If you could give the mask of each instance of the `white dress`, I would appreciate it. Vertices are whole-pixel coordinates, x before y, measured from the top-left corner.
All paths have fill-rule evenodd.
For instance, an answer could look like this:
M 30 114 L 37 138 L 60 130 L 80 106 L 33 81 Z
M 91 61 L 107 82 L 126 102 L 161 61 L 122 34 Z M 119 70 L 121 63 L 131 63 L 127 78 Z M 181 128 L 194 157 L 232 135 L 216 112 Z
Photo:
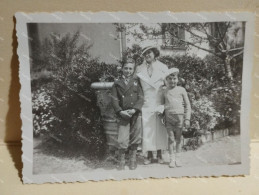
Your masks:
M 145 62 L 137 68 L 136 72 L 136 76 L 139 77 L 141 85 L 143 90 L 144 96 L 144 104 L 142 108 L 142 113 L 143 133 L 142 148 L 143 152 L 152 151 L 163 150 L 167 149 L 168 143 L 167 131 L 166 131 L 165 127 L 162 123 L 160 118 L 157 114 L 156 111 L 161 102 L 160 98 L 160 94 L 158 93 L 160 86 L 162 86 L 164 82 L 164 76 L 168 69 L 166 65 L 156 60 L 153 64 L 153 72 L 151 78 L 148 74 L 147 70 L 147 66 Z

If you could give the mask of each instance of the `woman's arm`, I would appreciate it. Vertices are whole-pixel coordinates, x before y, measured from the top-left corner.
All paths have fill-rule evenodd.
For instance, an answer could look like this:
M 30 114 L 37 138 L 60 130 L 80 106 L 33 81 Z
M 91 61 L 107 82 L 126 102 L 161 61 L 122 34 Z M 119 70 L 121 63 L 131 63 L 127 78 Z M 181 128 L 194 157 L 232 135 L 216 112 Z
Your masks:
M 164 93 L 165 91 L 164 86 L 161 86 L 158 91 L 158 105 L 159 105 L 156 109 L 157 112 L 162 114 L 164 111 L 165 98 Z
M 138 95 L 138 99 L 133 108 L 136 110 L 141 111 L 141 109 L 144 103 L 144 94 L 142 88 L 140 84 L 139 79 L 137 80 L 138 86 L 138 93 L 137 91 Z

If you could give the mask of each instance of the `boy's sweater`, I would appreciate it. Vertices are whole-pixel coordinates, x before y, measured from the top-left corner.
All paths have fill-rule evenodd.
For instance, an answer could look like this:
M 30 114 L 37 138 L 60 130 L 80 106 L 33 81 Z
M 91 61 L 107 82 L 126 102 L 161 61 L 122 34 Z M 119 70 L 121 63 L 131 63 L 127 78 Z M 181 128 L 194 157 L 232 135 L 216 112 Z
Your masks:
M 177 86 L 171 89 L 169 88 L 164 89 L 162 95 L 162 104 L 164 104 L 165 114 L 183 114 L 185 115 L 185 119 L 190 120 L 191 114 L 191 108 L 189 99 L 186 91 L 183 87 Z

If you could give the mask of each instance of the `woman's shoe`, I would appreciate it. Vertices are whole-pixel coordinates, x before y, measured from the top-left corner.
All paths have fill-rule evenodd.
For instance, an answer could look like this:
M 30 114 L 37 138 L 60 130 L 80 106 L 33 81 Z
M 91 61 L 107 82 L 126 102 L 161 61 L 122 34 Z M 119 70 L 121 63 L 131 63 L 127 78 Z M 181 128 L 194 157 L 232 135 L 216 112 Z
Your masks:
M 164 164 L 164 160 L 162 158 L 158 158 L 158 163 L 160 164 Z

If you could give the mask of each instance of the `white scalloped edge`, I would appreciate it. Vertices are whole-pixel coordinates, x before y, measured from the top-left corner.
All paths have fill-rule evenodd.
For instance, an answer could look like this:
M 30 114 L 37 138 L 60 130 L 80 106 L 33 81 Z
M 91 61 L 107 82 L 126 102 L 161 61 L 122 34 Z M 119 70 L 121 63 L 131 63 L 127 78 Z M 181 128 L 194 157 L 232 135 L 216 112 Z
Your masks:
M 39 184 L 44 183 L 79 182 L 89 181 L 135 179 L 154 178 L 188 177 L 221 176 L 232 176 L 245 175 L 249 174 L 250 139 L 249 134 L 249 119 L 251 104 L 251 91 L 253 58 L 253 54 L 254 42 L 253 44 L 254 30 L 255 14 L 250 12 L 198 12 L 200 13 L 188 12 L 174 13 L 168 11 L 164 12 L 138 12 L 136 13 L 124 12 L 59 12 L 49 13 L 45 12 L 28 14 L 23 12 L 16 13 L 15 17 L 17 21 L 16 26 L 16 35 L 18 39 L 18 47 L 17 52 L 19 60 L 19 77 L 21 86 L 20 95 L 22 127 L 22 139 L 23 183 L 35 183 Z M 132 22 L 149 23 L 164 22 L 178 23 L 191 22 L 205 22 L 228 21 L 246 21 L 245 46 L 243 69 L 241 117 L 241 158 L 242 164 L 238 165 L 227 165 L 204 167 L 185 167 L 172 170 L 174 171 L 162 170 L 152 170 L 148 169 L 140 172 L 134 171 L 105 171 L 94 171 L 82 173 L 51 174 L 37 175 L 33 175 L 32 171 L 33 143 L 32 111 L 31 102 L 31 93 L 30 70 L 28 40 L 26 23 L 31 22 L 37 22 L 62 23 L 67 22 L 74 23 L 116 23 Z

